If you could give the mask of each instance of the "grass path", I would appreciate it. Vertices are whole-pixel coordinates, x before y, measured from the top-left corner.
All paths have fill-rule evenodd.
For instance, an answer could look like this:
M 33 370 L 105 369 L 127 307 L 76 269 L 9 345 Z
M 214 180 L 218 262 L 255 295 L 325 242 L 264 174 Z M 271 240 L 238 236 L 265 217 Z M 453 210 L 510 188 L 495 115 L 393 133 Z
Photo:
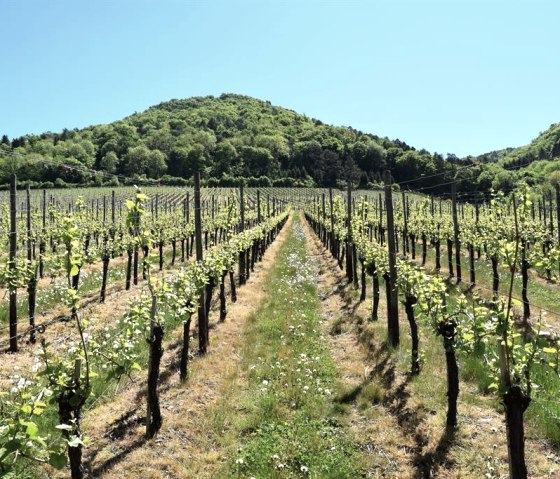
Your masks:
M 351 478 L 358 477 L 357 452 L 347 436 L 347 431 L 343 426 L 343 418 L 333 400 L 338 373 L 328 347 L 328 340 L 322 332 L 321 306 L 317 291 L 318 269 L 308 250 L 308 239 L 300 218 L 296 217 L 292 228 L 264 285 L 269 294 L 250 318 L 245 331 L 241 367 L 236 376 L 231 378 L 231 387 L 214 410 L 213 428 L 216 440 L 227 453 L 227 461 L 208 476 L 219 478 L 241 477 L 246 478 Z

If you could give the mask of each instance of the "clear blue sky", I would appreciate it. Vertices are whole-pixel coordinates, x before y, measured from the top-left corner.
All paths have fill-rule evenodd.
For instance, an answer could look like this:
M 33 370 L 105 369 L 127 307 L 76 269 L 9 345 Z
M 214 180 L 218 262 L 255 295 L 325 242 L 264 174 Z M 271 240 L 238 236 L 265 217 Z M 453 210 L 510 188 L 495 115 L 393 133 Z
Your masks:
M 400 139 L 416 147 L 460 156 L 525 144 L 560 118 L 560 0 L 464 0 L 267 1 L 75 0 L 0 0 L 0 43 L 3 55 L 0 64 L 0 133 L 15 136 L 111 122 L 167 99 L 232 92 L 261 98 L 336 125 L 348 125 L 367 132 Z

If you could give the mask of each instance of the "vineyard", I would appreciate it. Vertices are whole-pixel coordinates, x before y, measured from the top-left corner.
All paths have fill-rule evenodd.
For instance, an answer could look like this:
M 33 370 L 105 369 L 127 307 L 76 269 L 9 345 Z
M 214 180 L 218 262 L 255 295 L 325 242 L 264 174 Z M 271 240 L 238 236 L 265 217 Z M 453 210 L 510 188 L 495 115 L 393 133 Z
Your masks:
M 508 195 L 457 194 L 451 182 L 449 195 L 431 196 L 405 191 L 406 185 L 392 185 L 388 174 L 382 190 L 298 188 L 202 188 L 196 173 L 193 187 L 93 188 L 48 191 L 13 188 L 0 196 L 0 223 L 4 236 L 0 282 L 6 299 L 0 304 L 0 417 L 0 471 L 3 477 L 23 478 L 46 477 L 349 477 L 558 477 L 560 434 L 559 370 L 560 306 L 560 194 L 539 196 L 524 184 Z

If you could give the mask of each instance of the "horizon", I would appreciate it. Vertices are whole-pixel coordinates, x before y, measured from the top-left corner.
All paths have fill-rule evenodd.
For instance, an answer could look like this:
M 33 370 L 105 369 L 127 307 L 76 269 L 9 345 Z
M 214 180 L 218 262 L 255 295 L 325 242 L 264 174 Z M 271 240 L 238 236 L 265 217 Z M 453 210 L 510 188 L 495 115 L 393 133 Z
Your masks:
M 67 0 L 45 5 L 37 0 L 5 3 L 0 40 L 7 46 L 4 66 L 11 65 L 10 75 L 1 75 L 0 132 L 11 138 L 110 123 L 170 99 L 235 93 L 261 99 L 332 125 L 350 127 L 376 136 L 402 140 L 414 148 L 462 157 L 526 145 L 558 120 L 560 97 L 554 81 L 560 71 L 552 47 L 560 43 L 560 32 L 553 27 L 560 6 L 552 1 L 528 2 L 491 1 L 415 2 L 411 0 L 363 2 L 226 2 L 163 2 L 163 6 L 147 0 L 77 6 Z

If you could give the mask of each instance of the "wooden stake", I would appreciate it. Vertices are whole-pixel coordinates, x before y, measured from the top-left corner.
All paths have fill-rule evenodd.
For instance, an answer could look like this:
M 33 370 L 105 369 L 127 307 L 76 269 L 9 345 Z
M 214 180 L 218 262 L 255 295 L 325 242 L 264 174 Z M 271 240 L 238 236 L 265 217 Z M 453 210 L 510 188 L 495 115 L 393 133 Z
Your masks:
M 385 201 L 385 207 L 387 215 L 388 252 L 389 272 L 389 282 L 390 290 L 388 296 L 390 303 L 387 308 L 388 328 L 389 341 L 393 347 L 398 347 L 400 341 L 399 338 L 398 298 L 396 259 L 396 248 L 393 209 L 392 189 L 391 184 L 391 173 L 387 170 L 384 177 Z

